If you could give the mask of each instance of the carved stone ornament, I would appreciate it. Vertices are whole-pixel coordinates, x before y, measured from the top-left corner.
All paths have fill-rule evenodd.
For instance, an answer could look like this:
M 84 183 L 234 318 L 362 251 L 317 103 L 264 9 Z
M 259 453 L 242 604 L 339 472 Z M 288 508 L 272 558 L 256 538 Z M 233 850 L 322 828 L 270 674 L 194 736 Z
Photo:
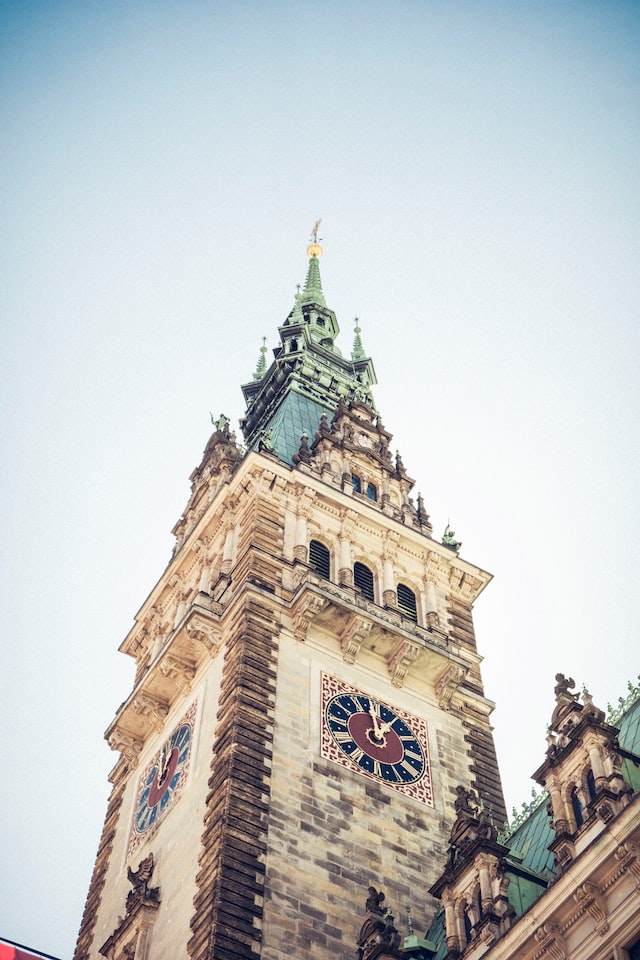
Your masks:
M 120 752 L 130 765 L 136 763 L 143 746 L 143 741 L 134 735 L 116 727 L 107 737 L 109 744 L 112 750 Z
M 601 936 L 609 930 L 608 916 L 608 912 L 604 898 L 597 886 L 588 881 L 578 887 L 574 894 L 574 898 L 579 905 L 582 912 L 587 911 L 593 919 L 596 932 Z
M 222 645 L 222 639 L 219 632 L 214 625 L 201 617 L 195 615 L 185 626 L 185 630 L 189 638 L 195 642 L 202 645 L 207 651 L 211 658 L 215 659 Z
M 154 867 L 153 852 L 146 857 L 140 861 L 137 871 L 128 868 L 127 875 L 132 887 L 127 896 L 125 908 L 126 912 L 113 933 L 100 949 L 100 954 L 110 960 L 146 960 L 149 934 L 160 904 L 159 887 L 151 887 L 149 883 Z
M 309 626 L 314 618 L 327 606 L 328 602 L 325 598 L 319 597 L 307 592 L 296 605 L 293 615 L 293 626 L 295 638 L 300 641 L 305 641 L 306 639 Z
M 451 663 L 447 666 L 436 682 L 435 687 L 436 696 L 438 697 L 439 706 L 443 709 L 449 710 L 453 696 L 466 676 L 466 670 L 460 665 Z
M 164 676 L 174 681 L 179 690 L 183 693 L 187 693 L 189 691 L 196 672 L 195 664 L 191 661 L 173 654 L 168 654 L 159 665 L 159 672 Z
M 552 922 L 547 922 L 536 930 L 534 936 L 536 941 L 546 955 L 551 960 L 568 960 L 566 944 L 557 925 Z
M 360 931 L 357 943 L 358 947 L 357 956 L 359 960 L 369 960 L 379 956 L 390 957 L 401 956 L 398 952 L 402 938 L 395 927 L 395 922 L 390 907 L 385 911 L 381 906 L 385 898 L 383 893 L 378 891 L 375 887 L 369 886 L 366 904 L 366 917 Z
M 347 627 L 340 638 L 340 642 L 343 658 L 348 663 L 354 663 L 362 644 L 370 634 L 374 624 L 356 616 L 352 618 Z
M 389 658 L 387 666 L 390 674 L 393 685 L 397 687 L 402 687 L 411 666 L 416 660 L 420 651 L 420 647 L 412 642 L 406 640 L 402 640 L 397 643 Z
M 132 703 L 133 710 L 140 715 L 149 717 L 158 731 L 162 729 L 166 717 L 169 711 L 169 705 L 167 701 L 144 691 L 139 691 L 134 697 Z

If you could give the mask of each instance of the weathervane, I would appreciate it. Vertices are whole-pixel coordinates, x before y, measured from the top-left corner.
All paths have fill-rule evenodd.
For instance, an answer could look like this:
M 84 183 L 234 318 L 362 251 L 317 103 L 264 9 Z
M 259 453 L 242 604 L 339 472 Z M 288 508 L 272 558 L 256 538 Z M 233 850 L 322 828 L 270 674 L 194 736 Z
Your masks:
M 321 219 L 316 220 L 313 227 L 311 234 L 311 240 L 315 243 L 319 243 L 318 234 L 319 228 L 323 218 L 319 218 Z

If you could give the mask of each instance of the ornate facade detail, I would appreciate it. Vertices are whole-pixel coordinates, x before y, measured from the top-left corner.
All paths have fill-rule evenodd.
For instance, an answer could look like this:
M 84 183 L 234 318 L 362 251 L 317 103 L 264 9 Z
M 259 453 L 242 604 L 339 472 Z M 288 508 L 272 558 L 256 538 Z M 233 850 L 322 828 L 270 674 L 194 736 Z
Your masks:
M 218 655 L 223 643 L 222 637 L 218 629 L 211 622 L 200 616 L 195 615 L 184 627 L 188 637 L 197 644 L 199 644 L 205 648 L 212 660 Z
M 183 693 L 187 693 L 189 691 L 196 672 L 196 667 L 194 662 L 170 653 L 162 659 L 159 665 L 159 672 L 164 676 L 174 681 L 179 690 Z
M 135 765 L 142 750 L 143 742 L 140 738 L 116 726 L 113 730 L 108 733 L 107 740 L 112 750 L 120 752 L 122 754 L 129 765 Z
M 169 711 L 169 705 L 167 701 L 145 691 L 140 691 L 134 695 L 132 702 L 132 707 L 135 713 L 150 718 L 155 727 L 158 731 L 162 729 L 166 717 Z
M 395 922 L 390 908 L 383 909 L 382 904 L 386 896 L 371 885 L 368 889 L 368 897 L 365 905 L 366 917 L 359 934 L 357 942 L 358 948 L 357 954 L 358 960 L 366 960 L 378 956 L 391 957 L 401 956 L 399 949 L 401 941 L 400 935 L 395 927 Z
M 566 942 L 558 926 L 552 922 L 547 922 L 540 926 L 534 933 L 534 938 L 540 949 L 534 955 L 533 960 L 540 960 L 544 957 L 548 957 L 552 960 L 568 960 Z
M 467 671 L 461 665 L 450 663 L 440 675 L 435 684 L 435 691 L 440 707 L 447 710 L 450 709 L 452 699 L 455 692 L 459 687 L 466 675 Z
M 149 883 L 154 867 L 153 852 L 140 862 L 137 872 L 127 868 L 127 875 L 132 888 L 126 899 L 126 913 L 114 932 L 100 949 L 100 953 L 109 960 L 146 960 L 149 933 L 160 904 L 159 887 L 150 887 Z
M 597 933 L 601 936 L 609 929 L 608 916 L 608 912 L 604 898 L 602 894 L 596 885 L 586 880 L 574 893 L 574 898 L 580 908 L 581 912 L 588 911 L 594 921 L 595 929 Z
M 636 880 L 636 889 L 640 891 L 640 861 L 638 855 L 638 849 L 632 841 L 628 841 L 622 844 L 616 849 L 615 856 L 624 871 L 628 871 L 633 875 Z
M 309 592 L 305 592 L 303 596 L 296 604 L 293 614 L 293 628 L 295 638 L 300 641 L 305 641 L 310 623 L 328 604 L 327 598 L 319 597 Z
M 388 669 L 394 686 L 398 687 L 402 687 L 406 678 L 407 673 L 411 666 L 418 658 L 420 651 L 420 647 L 416 644 L 406 640 L 400 640 L 394 648 L 388 660 Z
M 358 616 L 354 616 L 349 623 L 339 639 L 344 661 L 348 663 L 354 663 L 362 644 L 370 634 L 374 624 Z

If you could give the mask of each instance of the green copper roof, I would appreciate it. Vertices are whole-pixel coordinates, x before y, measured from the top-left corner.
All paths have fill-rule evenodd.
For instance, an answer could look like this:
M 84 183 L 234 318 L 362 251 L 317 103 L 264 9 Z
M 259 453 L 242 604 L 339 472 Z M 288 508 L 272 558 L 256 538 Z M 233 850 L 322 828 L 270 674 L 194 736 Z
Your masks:
M 376 381 L 372 361 L 365 356 L 357 327 L 352 358 L 345 358 L 335 342 L 339 332 L 339 326 L 334 312 L 327 307 L 321 284 L 319 262 L 322 250 L 314 232 L 314 241 L 307 249 L 309 261 L 304 289 L 296 294 L 293 308 L 279 329 L 280 345 L 273 350 L 274 360 L 267 369 L 264 346 L 252 381 L 242 387 L 247 405 L 246 415 L 241 422 L 247 448 L 270 452 L 289 464 L 300 446 L 300 438 L 304 433 L 312 440 L 324 412 L 330 420 L 341 401 L 360 400 L 375 410 L 371 387 Z

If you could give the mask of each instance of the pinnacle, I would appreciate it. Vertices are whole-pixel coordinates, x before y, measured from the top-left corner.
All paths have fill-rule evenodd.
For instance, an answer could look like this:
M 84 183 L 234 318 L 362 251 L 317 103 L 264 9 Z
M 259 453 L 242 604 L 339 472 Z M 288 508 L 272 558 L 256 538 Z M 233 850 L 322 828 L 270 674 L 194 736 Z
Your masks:
M 355 319 L 353 346 L 351 356 L 352 360 L 357 360 L 365 358 L 365 354 L 360 334 L 361 330 L 357 316 Z
M 313 253 L 309 260 L 309 264 L 304 288 L 302 294 L 302 303 L 314 303 L 321 306 L 326 306 L 326 304 L 322 288 L 318 257 Z
M 266 337 L 263 337 L 263 343 L 260 349 L 260 355 L 255 372 L 253 374 L 253 380 L 258 381 L 262 379 L 267 371 L 266 356 L 267 349 L 266 346 Z

